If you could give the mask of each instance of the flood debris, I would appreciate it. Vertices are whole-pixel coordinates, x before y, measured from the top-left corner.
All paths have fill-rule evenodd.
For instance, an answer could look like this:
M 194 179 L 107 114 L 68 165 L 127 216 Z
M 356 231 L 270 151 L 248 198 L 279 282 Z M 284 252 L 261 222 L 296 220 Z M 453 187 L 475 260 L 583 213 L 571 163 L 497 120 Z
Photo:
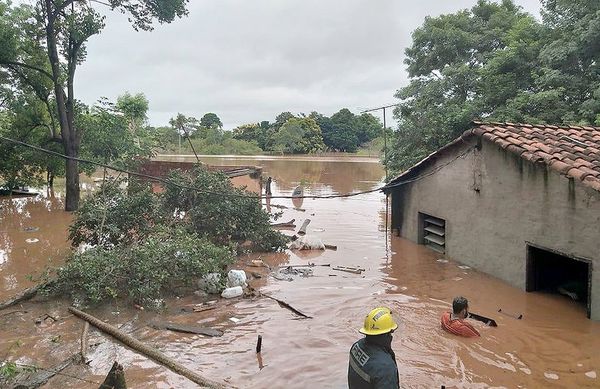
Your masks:
M 303 236 L 299 238 L 292 241 L 288 247 L 292 250 L 325 250 L 325 245 L 320 238 L 315 237 L 311 236 Z
M 365 271 L 365 269 L 359 267 L 345 266 L 333 266 L 331 269 L 335 271 L 339 271 L 351 273 L 356 274 L 363 274 L 361 273 Z
M 304 268 L 306 267 L 288 266 L 287 267 L 283 267 L 278 269 L 277 272 L 280 274 L 293 276 L 306 277 L 312 277 L 313 273 L 313 271 L 310 267 Z
M 39 325 L 46 322 L 46 321 L 51 320 L 52 324 L 53 323 L 59 320 L 58 319 L 48 314 L 44 314 L 35 319 L 35 324 L 38 325 Z
M 278 228 L 294 228 L 296 227 L 295 223 L 295 219 L 291 219 L 290 221 L 286 222 L 275 223 L 271 223 L 271 227 Z
M 164 321 L 152 321 L 147 325 L 155 329 L 162 330 L 168 330 L 176 332 L 196 334 L 212 337 L 221 337 L 224 333 L 223 331 L 212 328 L 199 326 L 195 325 L 182 324 Z
M 231 288 L 239 286 L 243 288 L 247 286 L 247 278 L 246 274 L 244 270 L 231 270 L 228 272 L 227 279 L 227 287 Z
M 304 235 L 306 234 L 306 230 L 311 221 L 312 220 L 307 218 L 303 223 L 298 232 L 298 235 Z
M 224 289 L 220 296 L 227 299 L 235 298 L 243 295 L 243 288 L 240 286 L 236 286 Z
M 183 376 L 189 379 L 196 384 L 210 388 L 216 388 L 221 389 L 226 387 L 224 384 L 208 379 L 178 363 L 178 362 L 159 351 L 143 343 L 113 326 L 104 322 L 97 318 L 73 307 L 69 307 L 69 312 L 83 320 L 87 321 L 92 325 L 105 333 L 110 335 L 132 349 L 146 356 L 156 362 L 161 364 L 174 372 Z
M 123 366 L 116 361 L 115 361 L 112 366 L 104 381 L 100 386 L 99 389 L 127 389 Z
M 261 296 L 271 299 L 277 302 L 280 306 L 285 308 L 291 311 L 297 315 L 302 317 L 303 318 L 312 318 L 312 316 L 310 316 L 300 311 L 284 301 L 267 294 L 258 292 L 258 295 Z
M 260 353 L 262 349 L 262 337 L 263 336 L 259 335 L 258 336 L 256 348 L 256 353 Z
M 499 310 L 498 308 L 498 312 L 510 317 L 514 318 L 515 319 L 520 320 L 524 317 L 523 316 L 522 314 L 517 314 L 511 313 L 504 311 L 500 308 Z
M 468 316 L 469 318 L 482 322 L 489 326 L 493 327 L 497 327 L 498 326 L 495 320 L 487 317 L 470 312 L 469 311 Z
M 20 389 L 25 388 L 37 388 L 42 386 L 52 378 L 74 363 L 80 361 L 80 354 L 78 353 L 47 369 L 43 369 L 38 367 L 20 365 L 29 368 L 11 379 L 11 382 L 3 383 L 0 381 L 1 386 L 4 388 Z

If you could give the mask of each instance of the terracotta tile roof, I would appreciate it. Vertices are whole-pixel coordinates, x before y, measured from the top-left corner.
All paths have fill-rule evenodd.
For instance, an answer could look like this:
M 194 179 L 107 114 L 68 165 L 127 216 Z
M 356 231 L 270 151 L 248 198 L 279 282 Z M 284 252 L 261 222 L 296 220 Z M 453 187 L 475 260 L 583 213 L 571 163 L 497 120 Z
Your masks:
M 524 159 L 533 163 L 543 163 L 559 173 L 573 178 L 588 187 L 600 191 L 600 127 L 582 126 L 562 126 L 483 122 L 475 121 L 472 128 L 468 130 L 459 138 L 430 155 L 392 180 L 388 185 L 392 185 L 406 178 L 413 178 L 420 170 L 434 161 L 441 155 L 464 143 L 467 138 L 477 136 L 519 156 Z
M 600 191 L 600 127 L 580 126 L 562 126 L 474 122 L 474 127 L 464 133 L 463 137 L 475 135 L 493 143 L 531 162 L 538 163 L 544 163 L 557 172 L 573 178 L 594 189 Z

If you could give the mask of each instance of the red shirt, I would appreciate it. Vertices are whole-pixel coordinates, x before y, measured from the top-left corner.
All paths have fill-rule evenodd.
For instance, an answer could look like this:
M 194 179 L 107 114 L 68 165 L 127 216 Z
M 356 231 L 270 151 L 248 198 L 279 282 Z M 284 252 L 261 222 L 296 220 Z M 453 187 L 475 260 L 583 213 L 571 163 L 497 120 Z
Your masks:
M 479 337 L 480 334 L 473 326 L 461 319 L 451 319 L 451 312 L 445 312 L 441 318 L 441 327 L 446 331 L 455 335 L 466 337 Z

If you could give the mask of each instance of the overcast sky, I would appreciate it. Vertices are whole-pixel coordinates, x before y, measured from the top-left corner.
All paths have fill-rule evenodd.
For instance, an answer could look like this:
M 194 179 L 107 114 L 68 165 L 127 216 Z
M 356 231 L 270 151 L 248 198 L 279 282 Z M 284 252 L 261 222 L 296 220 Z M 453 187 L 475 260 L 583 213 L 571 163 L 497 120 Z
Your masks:
M 108 13 L 104 33 L 92 38 L 88 46 L 88 58 L 78 71 L 76 79 L 78 98 L 91 104 L 101 97 L 113 99 L 127 90 L 132 93 L 143 92 L 150 101 L 149 123 L 156 126 L 167 124 L 169 118 L 179 112 L 200 118 L 205 112 L 216 112 L 228 130 L 240 124 L 273 119 L 280 112 L 289 110 L 293 113 L 317 111 L 329 115 L 345 107 L 356 113 L 363 109 L 396 102 L 393 96 L 396 90 L 408 83 L 404 63 L 404 49 L 411 43 L 411 32 L 423 22 L 425 16 L 452 12 L 473 6 L 474 0 L 190 0 L 189 16 L 167 25 L 157 25 L 153 32 L 135 32 L 120 13 Z M 515 0 L 528 12 L 539 16 L 539 0 Z

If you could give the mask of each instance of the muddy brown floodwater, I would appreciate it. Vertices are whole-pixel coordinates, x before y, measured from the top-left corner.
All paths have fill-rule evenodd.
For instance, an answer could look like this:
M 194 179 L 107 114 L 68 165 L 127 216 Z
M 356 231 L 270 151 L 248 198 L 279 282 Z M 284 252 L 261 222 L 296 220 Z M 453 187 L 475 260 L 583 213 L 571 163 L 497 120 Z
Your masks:
M 584 309 L 559 295 L 527 293 L 391 234 L 386 241 L 385 222 L 385 198 L 380 192 L 353 198 L 303 201 L 303 211 L 284 209 L 283 221 L 295 218 L 298 225 L 306 218 L 312 219 L 307 233 L 339 247 L 337 251 L 313 252 L 290 252 L 242 257 L 238 266 L 263 277 L 252 281 L 252 286 L 283 300 L 314 318 L 301 319 L 268 298 L 221 301 L 218 309 L 196 313 L 180 313 L 180 307 L 201 302 L 194 296 L 167 300 L 168 310 L 160 317 L 185 324 L 200 323 L 226 331 L 223 337 L 213 338 L 155 330 L 145 325 L 157 314 L 123 305 L 112 305 L 89 311 L 206 376 L 242 388 L 346 388 L 348 348 L 361 335 L 357 332 L 367 311 L 382 304 L 391 308 L 400 324 L 393 341 L 402 387 L 533 388 L 541 387 L 576 388 L 600 386 L 600 324 L 587 320 Z M 71 217 L 63 212 L 60 199 L 49 197 L 0 201 L 0 295 L 3 299 L 30 285 L 26 274 L 39 274 L 51 260 L 58 264 L 67 247 L 66 229 Z M 6 315 L 0 311 L 0 357 L 43 367 L 51 366 L 77 351 L 82 322 L 67 313 L 68 302 L 36 300 L 4 311 L 21 311 Z M 306 194 L 333 194 L 371 189 L 380 184 L 384 172 L 376 161 L 357 158 L 206 158 L 211 164 L 255 164 L 263 166 L 265 174 L 274 177 L 273 194 L 290 194 L 301 181 L 306 187 Z M 195 384 L 92 330 L 89 367 L 73 366 L 44 387 L 97 388 L 115 359 L 124 365 L 130 388 L 192 388 Z M 491 328 L 475 322 L 483 337 L 474 340 L 454 337 L 441 331 L 438 318 L 457 294 L 468 296 L 472 311 L 495 318 L 499 327 Z M 266 268 L 246 266 L 259 257 L 270 266 L 312 263 L 363 267 L 367 270 L 361 275 L 333 271 L 330 267 L 316 266 L 312 277 L 283 281 L 273 279 Z M 263 335 L 262 361 L 258 360 L 254 350 L 258 334 Z M 36 325 L 35 319 L 47 313 L 58 318 L 56 322 L 48 320 Z M 497 312 L 501 310 L 524 315 L 521 321 Z M 271 204 L 293 207 L 290 200 L 271 200 Z

